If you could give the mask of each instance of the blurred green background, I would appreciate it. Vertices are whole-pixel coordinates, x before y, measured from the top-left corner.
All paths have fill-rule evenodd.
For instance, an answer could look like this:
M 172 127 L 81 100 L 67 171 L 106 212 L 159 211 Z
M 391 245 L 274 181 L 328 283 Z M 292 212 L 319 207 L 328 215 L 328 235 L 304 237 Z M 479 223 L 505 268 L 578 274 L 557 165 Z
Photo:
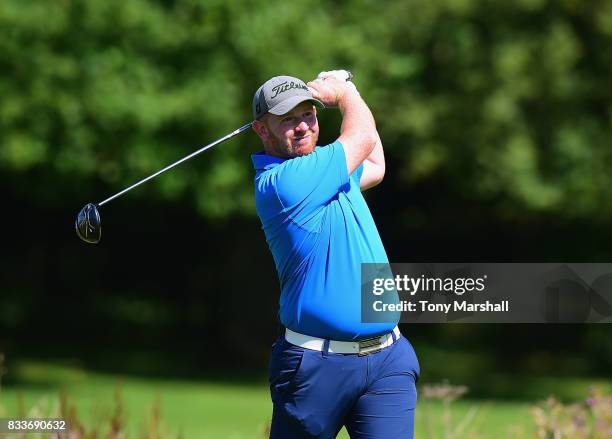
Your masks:
M 254 206 L 250 155 L 262 148 L 254 132 L 245 133 L 102 208 L 103 240 L 95 247 L 80 242 L 74 232 L 74 216 L 85 203 L 99 201 L 250 120 L 252 94 L 268 77 L 286 73 L 309 81 L 320 71 L 347 67 L 376 118 L 387 156 L 386 180 L 366 196 L 391 261 L 608 262 L 611 256 L 612 174 L 612 3 L 608 1 L 371 0 L 288 2 L 271 1 L 157 0 L 3 0 L 0 4 L 0 180 L 3 190 L 3 234 L 0 270 L 0 350 L 6 358 L 0 401 L 7 414 L 16 413 L 20 394 L 27 405 L 65 389 L 88 417 L 94 399 L 112 403 L 115 385 L 120 382 L 135 423 L 159 397 L 173 432 L 182 428 L 187 437 L 263 437 L 270 410 L 266 387 L 268 351 L 277 333 L 278 282 Z M 514 407 L 503 422 L 489 414 L 483 437 L 501 437 L 528 415 L 525 405 L 552 394 L 569 401 L 584 396 L 591 383 L 611 387 L 612 331 L 608 325 L 456 325 L 401 326 L 420 357 L 423 383 L 445 381 L 468 385 L 470 402 Z M 335 109 L 320 112 L 321 143 L 332 142 L 339 133 L 340 116 Z

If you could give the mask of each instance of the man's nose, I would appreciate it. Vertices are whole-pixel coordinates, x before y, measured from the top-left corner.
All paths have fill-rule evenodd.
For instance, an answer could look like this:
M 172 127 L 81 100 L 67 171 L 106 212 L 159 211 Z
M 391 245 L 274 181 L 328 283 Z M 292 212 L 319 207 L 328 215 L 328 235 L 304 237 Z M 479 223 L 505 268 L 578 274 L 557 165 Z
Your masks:
M 307 123 L 305 121 L 301 121 L 296 128 L 296 130 L 303 131 L 307 131 L 309 127 Z

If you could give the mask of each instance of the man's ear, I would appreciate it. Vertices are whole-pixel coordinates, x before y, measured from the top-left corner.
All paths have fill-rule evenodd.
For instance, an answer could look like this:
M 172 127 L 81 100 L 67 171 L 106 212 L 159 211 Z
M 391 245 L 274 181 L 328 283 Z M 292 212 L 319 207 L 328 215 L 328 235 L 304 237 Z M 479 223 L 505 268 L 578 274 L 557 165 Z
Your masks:
M 253 121 L 252 126 L 254 130 L 262 140 L 263 141 L 267 141 L 269 137 L 269 134 L 267 126 L 262 122 L 264 121 L 258 120 L 257 119 Z

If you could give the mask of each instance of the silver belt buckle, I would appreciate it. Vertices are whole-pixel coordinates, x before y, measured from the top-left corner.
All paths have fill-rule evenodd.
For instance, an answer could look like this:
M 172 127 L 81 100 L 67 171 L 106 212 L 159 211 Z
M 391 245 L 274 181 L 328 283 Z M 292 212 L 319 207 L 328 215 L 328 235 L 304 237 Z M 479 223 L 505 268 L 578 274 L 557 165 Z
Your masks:
M 358 355 L 363 356 L 378 352 L 382 350 L 382 346 L 383 344 L 380 340 L 381 336 L 363 340 L 358 342 L 359 346 L 359 350 Z

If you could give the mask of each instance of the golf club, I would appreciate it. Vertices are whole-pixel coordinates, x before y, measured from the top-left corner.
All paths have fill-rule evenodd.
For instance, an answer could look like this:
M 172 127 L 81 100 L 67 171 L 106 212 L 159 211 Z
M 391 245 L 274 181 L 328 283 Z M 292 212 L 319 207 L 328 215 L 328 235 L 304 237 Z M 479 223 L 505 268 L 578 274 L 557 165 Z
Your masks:
M 101 218 L 98 208 L 136 187 L 154 178 L 168 170 L 217 145 L 243 132 L 251 127 L 251 121 L 236 130 L 203 147 L 181 159 L 162 169 L 130 186 L 102 201 L 96 204 L 90 203 L 84 206 L 78 214 L 75 223 L 76 232 L 80 239 L 88 243 L 97 244 L 101 238 Z

